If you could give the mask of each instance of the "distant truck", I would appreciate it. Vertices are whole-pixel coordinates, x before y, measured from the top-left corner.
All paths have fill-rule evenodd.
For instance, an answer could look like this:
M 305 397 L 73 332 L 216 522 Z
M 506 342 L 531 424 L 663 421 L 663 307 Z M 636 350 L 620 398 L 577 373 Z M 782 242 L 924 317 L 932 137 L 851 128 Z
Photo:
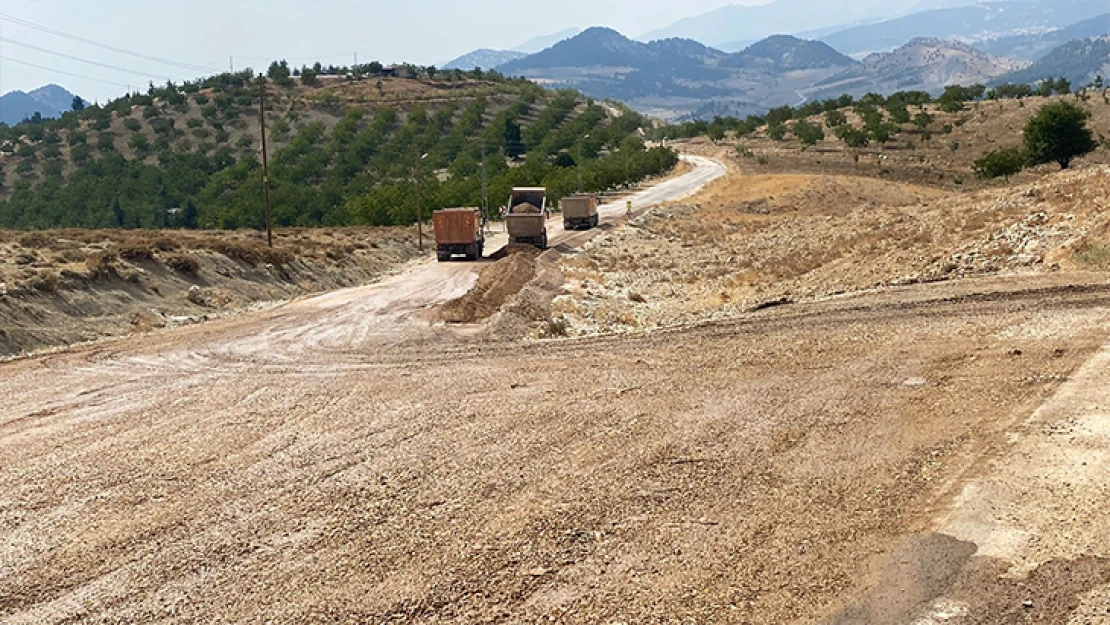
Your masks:
M 505 219 L 510 245 L 532 245 L 541 249 L 548 249 L 548 235 L 546 225 L 548 215 L 546 189 L 541 187 L 522 187 L 512 189 L 505 211 Z
M 560 201 L 564 222 L 564 229 L 569 230 L 587 230 L 597 227 L 599 223 L 598 206 L 598 199 L 596 195 L 583 195 L 567 196 Z
M 433 215 L 433 224 L 437 250 L 437 260 L 441 262 L 450 261 L 455 255 L 460 255 L 471 261 L 480 259 L 483 255 L 485 240 L 482 227 L 483 223 L 480 209 L 474 208 L 453 208 L 436 211 Z

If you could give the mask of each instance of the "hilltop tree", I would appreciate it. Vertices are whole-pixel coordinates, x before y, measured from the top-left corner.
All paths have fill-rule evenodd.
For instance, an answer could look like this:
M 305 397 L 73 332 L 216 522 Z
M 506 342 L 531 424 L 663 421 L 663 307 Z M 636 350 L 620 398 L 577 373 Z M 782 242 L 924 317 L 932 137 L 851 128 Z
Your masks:
M 82 97 L 78 96 L 74 96 L 71 106 L 71 110 L 74 112 L 79 112 L 83 111 L 86 107 L 86 103 Z
M 1027 124 L 1024 132 L 1026 149 L 1030 162 L 1036 164 L 1055 162 L 1063 169 L 1067 169 L 1075 158 L 1089 153 L 1097 147 L 1092 132 L 1086 125 L 1091 115 L 1088 111 L 1070 102 L 1057 102 L 1043 106 Z
M 710 124 L 707 129 L 707 136 L 713 143 L 717 143 L 725 139 L 726 135 L 725 126 L 715 120 L 714 123 Z
M 287 61 L 283 60 L 273 62 L 268 68 L 267 76 L 277 84 L 283 86 L 288 86 L 292 84 L 291 71 Z
M 820 125 L 812 124 L 805 120 L 799 120 L 793 125 L 792 130 L 793 133 L 803 145 L 812 146 L 825 139 L 825 134 Z
M 300 75 L 301 83 L 305 86 L 312 87 L 319 86 L 320 82 L 318 79 L 318 71 L 312 68 L 305 68 L 301 70 Z
M 862 148 L 867 146 L 869 142 L 869 138 L 868 133 L 848 125 L 844 125 L 836 128 L 836 136 L 842 140 L 848 147 L 855 148 Z

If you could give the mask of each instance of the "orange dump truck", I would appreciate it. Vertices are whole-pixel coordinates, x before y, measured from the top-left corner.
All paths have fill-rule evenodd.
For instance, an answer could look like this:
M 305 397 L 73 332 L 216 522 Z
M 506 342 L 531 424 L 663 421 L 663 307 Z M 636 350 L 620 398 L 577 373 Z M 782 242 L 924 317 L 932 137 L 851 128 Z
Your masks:
M 548 245 L 548 237 L 546 223 L 548 212 L 546 201 L 546 188 L 538 187 L 520 187 L 513 188 L 505 211 L 506 228 L 510 239 L 510 244 L 517 245 L 532 245 L 541 249 L 546 249 Z
M 597 227 L 599 223 L 597 195 L 592 195 L 577 195 L 565 197 L 560 201 L 564 222 L 564 229 L 569 230 L 587 230 Z
M 433 222 L 437 251 L 437 258 L 439 262 L 449 261 L 456 255 L 464 256 L 467 260 L 477 260 L 482 257 L 485 239 L 482 230 L 482 219 L 480 210 L 476 208 L 454 208 L 436 211 L 433 215 Z

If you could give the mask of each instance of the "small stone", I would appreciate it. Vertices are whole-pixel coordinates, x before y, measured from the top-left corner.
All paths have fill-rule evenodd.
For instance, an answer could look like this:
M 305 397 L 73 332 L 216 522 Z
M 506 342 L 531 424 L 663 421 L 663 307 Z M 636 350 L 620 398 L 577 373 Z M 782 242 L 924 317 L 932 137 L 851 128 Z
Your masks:
M 1024 600 L 1022 606 L 1027 609 L 1031 609 L 1035 606 L 1032 600 Z

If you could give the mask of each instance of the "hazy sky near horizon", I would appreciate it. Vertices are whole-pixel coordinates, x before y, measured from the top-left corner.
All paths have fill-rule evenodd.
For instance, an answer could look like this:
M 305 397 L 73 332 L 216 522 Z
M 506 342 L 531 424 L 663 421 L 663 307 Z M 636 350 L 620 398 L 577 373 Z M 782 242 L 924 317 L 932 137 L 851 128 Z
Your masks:
M 510 49 L 535 36 L 554 33 L 571 27 L 608 26 L 634 37 L 686 17 L 731 4 L 764 4 L 766 0 L 457 0 L 186 0 L 94 0 L 5 0 L 0 7 L 0 93 L 33 89 L 49 83 L 59 84 L 89 100 L 102 101 L 123 94 L 128 86 L 145 88 L 149 81 L 180 80 L 226 70 L 232 57 L 236 69 L 265 67 L 270 59 L 285 58 L 297 66 L 319 60 L 325 64 L 350 64 L 356 51 L 361 62 L 371 61 L 440 64 L 479 47 Z M 3 18 L 15 18 L 86 39 L 161 59 L 157 61 L 127 55 L 47 33 Z M 211 72 L 165 63 L 161 60 L 208 68 Z

